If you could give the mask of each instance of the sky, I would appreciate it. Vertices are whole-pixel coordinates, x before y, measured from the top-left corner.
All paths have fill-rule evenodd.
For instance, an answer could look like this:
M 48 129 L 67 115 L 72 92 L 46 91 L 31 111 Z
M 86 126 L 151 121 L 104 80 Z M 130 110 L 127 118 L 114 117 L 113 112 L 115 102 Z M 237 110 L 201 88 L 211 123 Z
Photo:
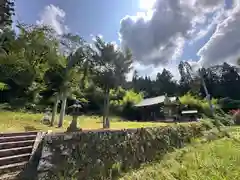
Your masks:
M 193 67 L 207 67 L 225 62 L 235 65 L 240 54 L 240 0 L 72 0 L 68 1 L 64 0 L 16 0 L 16 15 L 13 20 L 29 24 L 45 24 L 51 26 L 59 34 L 63 34 L 69 32 L 80 35 L 86 40 L 91 42 L 93 36 L 102 35 L 105 41 L 115 42 L 121 47 L 129 47 L 132 51 L 134 59 L 133 69 L 138 71 L 139 75 L 147 75 L 153 78 L 164 68 L 169 69 L 177 80 L 179 77 L 177 66 L 180 61 L 188 61 Z M 129 72 L 128 77 L 130 80 L 133 73 Z

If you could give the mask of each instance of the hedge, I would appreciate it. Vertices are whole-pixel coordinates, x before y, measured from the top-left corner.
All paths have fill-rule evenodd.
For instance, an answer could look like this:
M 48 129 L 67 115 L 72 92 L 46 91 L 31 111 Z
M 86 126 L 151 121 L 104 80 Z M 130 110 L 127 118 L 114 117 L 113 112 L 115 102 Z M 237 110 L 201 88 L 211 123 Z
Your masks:
M 229 110 L 236 109 L 240 109 L 240 100 L 235 100 L 228 98 L 223 98 L 219 100 L 220 107 L 225 111 L 228 112 Z
M 160 159 L 166 152 L 174 150 L 176 148 L 180 148 L 191 141 L 191 139 L 202 136 L 205 130 L 209 129 L 208 125 L 201 123 L 193 123 L 185 125 L 178 125 L 154 128 L 146 128 L 131 130 L 114 131 L 78 133 L 71 135 L 71 138 L 66 139 L 66 135 L 60 135 L 50 138 L 45 138 L 44 143 L 43 142 L 45 148 L 49 148 L 52 153 L 51 157 L 46 158 L 54 165 L 45 175 L 44 179 L 60 179 L 95 180 L 116 179 L 121 173 L 133 168 L 138 168 L 143 163 L 145 163 Z

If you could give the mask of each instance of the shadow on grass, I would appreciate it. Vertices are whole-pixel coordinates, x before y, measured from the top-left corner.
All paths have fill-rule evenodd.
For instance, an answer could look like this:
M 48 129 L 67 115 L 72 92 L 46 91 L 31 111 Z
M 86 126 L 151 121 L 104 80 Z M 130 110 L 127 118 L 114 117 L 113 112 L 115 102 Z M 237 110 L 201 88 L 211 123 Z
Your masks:
M 33 126 L 24 126 L 24 128 L 25 132 L 32 131 L 36 131 L 37 129 Z

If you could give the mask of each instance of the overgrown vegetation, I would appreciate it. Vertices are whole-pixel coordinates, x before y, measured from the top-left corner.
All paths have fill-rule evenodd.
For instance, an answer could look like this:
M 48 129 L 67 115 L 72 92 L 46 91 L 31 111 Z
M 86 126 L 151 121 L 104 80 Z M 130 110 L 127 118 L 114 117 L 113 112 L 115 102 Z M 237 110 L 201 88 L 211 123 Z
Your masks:
M 139 168 L 141 164 L 154 161 L 160 159 L 164 154 L 177 148 L 181 148 L 187 143 L 191 142 L 191 138 L 196 138 L 202 136 L 204 131 L 208 129 L 208 127 L 200 123 L 192 123 L 192 124 L 169 126 L 160 128 L 146 128 L 135 130 L 120 131 L 114 132 L 87 133 L 75 134 L 70 138 L 62 142 L 63 136 L 53 137 L 54 138 L 47 137 L 44 146 L 50 148 L 53 153 L 50 163 L 56 165 L 49 172 L 45 179 L 59 179 L 59 177 L 73 179 L 116 179 L 122 172 L 126 172 L 133 168 Z M 63 152 L 69 152 L 64 155 Z
M 209 116 L 211 115 L 211 111 L 208 103 L 206 99 L 202 99 L 197 96 L 194 96 L 189 93 L 185 94 L 184 96 L 180 97 L 180 101 L 183 105 L 187 105 L 190 107 L 188 108 L 196 109 L 201 113 L 205 114 L 205 115 Z M 216 111 L 219 107 L 218 106 L 217 99 L 212 99 L 211 101 L 214 106 L 214 107 Z
M 185 62 L 179 63 L 180 81 L 174 80 L 171 72 L 165 69 L 157 74 L 156 79 L 150 79 L 150 77 L 139 77 L 136 70 L 131 81 L 126 81 L 126 76 L 131 69 L 133 60 L 129 48 L 121 49 L 112 43 L 106 42 L 101 37 L 96 37 L 94 42 L 90 44 L 84 40 L 81 36 L 73 34 L 64 34 L 60 36 L 49 27 L 23 24 L 18 24 L 14 30 L 10 28 L 11 22 L 11 16 L 14 12 L 14 3 L 9 0 L 5 0 L 2 4 L 3 14 L 1 19 L 2 31 L 0 35 L 0 104 L 6 103 L 8 110 L 22 110 L 34 112 L 43 112 L 47 107 L 51 107 L 52 111 L 52 120 L 51 124 L 54 124 L 56 113 L 60 113 L 58 124 L 60 128 L 64 122 L 65 111 L 68 113 L 68 107 L 78 100 L 83 106 L 84 113 L 103 115 L 103 127 L 109 127 L 109 115 L 116 115 L 121 116 L 126 119 L 136 119 L 136 115 L 140 113 L 132 106 L 143 98 L 163 95 L 166 93 L 170 96 L 182 96 L 183 103 L 198 108 L 198 110 L 206 115 L 212 114 L 209 102 L 205 100 L 206 96 L 210 94 L 214 105 L 216 105 L 216 99 L 220 99 L 224 97 L 229 97 L 235 102 L 240 99 L 239 92 L 240 77 L 237 68 L 226 63 L 216 66 L 208 68 L 203 68 L 195 73 L 189 64 Z M 239 103 L 232 103 L 231 109 L 238 108 Z M 230 107 L 220 106 L 227 112 Z
M 54 152 L 49 160 L 55 165 L 48 173 L 47 179 L 88 179 L 116 179 L 123 173 L 140 167 L 145 163 L 156 163 L 152 165 L 145 165 L 145 168 L 126 175 L 122 179 L 164 179 L 168 180 L 179 179 L 222 179 L 226 178 L 236 179 L 239 175 L 239 162 L 233 158 L 239 158 L 239 142 L 235 139 L 226 139 L 216 140 L 224 136 L 229 137 L 231 136 L 223 130 L 228 125 L 239 124 L 239 110 L 232 115 L 226 114 L 230 110 L 239 108 L 240 93 L 240 76 L 237 67 L 230 65 L 226 63 L 207 68 L 202 68 L 196 71 L 186 62 L 180 62 L 179 66 L 180 80 L 176 81 L 170 71 L 165 69 L 157 74 L 156 79 L 150 79 L 150 77 L 139 77 L 135 70 L 132 80 L 126 81 L 126 75 L 131 71 L 133 60 L 130 49 L 122 49 L 111 42 L 105 42 L 103 38 L 97 36 L 92 44 L 88 43 L 80 36 L 73 34 L 67 34 L 59 35 L 50 28 L 45 26 L 18 24 L 14 30 L 10 28 L 12 20 L 11 16 L 14 12 L 12 0 L 5 0 L 1 2 L 0 24 L 1 28 L 0 41 L 0 98 L 1 109 L 8 110 L 0 113 L 0 131 L 23 131 L 48 130 L 59 131 L 66 130 L 70 123 L 69 113 L 68 107 L 77 101 L 83 105 L 83 115 L 78 122 L 81 129 L 98 129 L 102 128 L 120 129 L 127 128 L 129 130 L 73 134 L 72 138 L 66 139 L 62 135 L 51 139 L 46 138 L 43 144 Z M 199 111 L 205 119 L 199 123 L 192 123 L 162 127 L 167 124 L 157 123 L 142 123 L 130 122 L 126 120 L 134 120 L 139 113 L 133 106 L 144 98 L 166 94 L 170 96 L 179 96 L 181 103 Z M 47 107 L 51 107 L 52 113 L 50 127 L 41 124 L 42 114 Z M 215 141 L 210 143 L 207 141 L 195 143 L 196 138 L 201 137 L 209 129 L 217 130 L 217 133 L 210 133 L 210 139 Z M 177 148 L 181 148 L 188 143 L 193 143 L 191 147 L 179 150 L 172 155 L 163 156 Z M 108 117 L 118 115 L 124 122 Z M 154 127 L 156 128 L 144 128 L 136 130 L 132 130 L 128 128 Z M 58 122 L 55 120 L 59 112 Z M 155 162 L 163 158 L 163 161 Z M 95 115 L 90 117 L 86 114 Z M 101 121 L 99 114 L 103 117 Z
M 142 166 L 139 170 L 133 171 L 128 173 L 121 178 L 121 180 L 177 180 L 204 180 L 209 179 L 214 180 L 223 179 L 227 180 L 236 179 L 240 176 L 239 171 L 239 160 L 240 156 L 239 151 L 240 147 L 240 143 L 234 139 L 230 138 L 223 138 L 219 139 L 219 137 L 210 136 L 206 141 L 199 141 L 192 144 L 184 148 L 168 154 L 160 161 Z M 230 130 L 232 136 L 239 138 L 239 128 L 235 130 Z

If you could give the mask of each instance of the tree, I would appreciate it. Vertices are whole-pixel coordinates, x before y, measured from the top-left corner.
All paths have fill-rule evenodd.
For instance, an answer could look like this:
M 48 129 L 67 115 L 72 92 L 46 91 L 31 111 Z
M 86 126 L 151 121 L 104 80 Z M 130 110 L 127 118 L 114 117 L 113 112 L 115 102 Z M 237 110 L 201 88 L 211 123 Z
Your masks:
M 180 75 L 180 80 L 179 82 L 181 94 L 183 94 L 189 91 L 190 89 L 190 85 L 192 81 L 191 72 L 191 66 L 188 64 L 190 63 L 182 62 L 182 60 L 178 66 L 178 68 Z
M 166 93 L 171 96 L 176 95 L 176 91 L 177 85 L 175 81 L 172 80 L 173 76 L 170 71 L 169 71 L 164 68 L 162 72 L 163 73 L 158 73 L 156 79 L 156 80 L 154 84 L 154 88 L 157 93 L 156 95 L 164 95 Z
M 49 92 L 49 96 L 52 98 L 50 98 L 53 103 L 52 113 L 51 124 L 52 127 L 55 121 L 55 117 L 57 113 L 57 110 L 60 99 L 60 89 L 64 80 L 64 70 L 65 68 L 64 65 L 62 65 L 67 62 L 63 62 L 63 64 L 58 64 L 58 65 L 53 66 L 45 73 L 44 80 L 47 87 L 47 90 L 45 91 Z M 65 61 L 67 60 L 62 57 L 62 60 Z
M 54 66 L 53 65 L 45 75 L 45 82 L 48 86 L 48 90 L 52 97 L 51 99 L 54 103 L 53 104 L 52 112 L 51 125 L 53 125 L 55 121 L 55 117 L 57 112 L 58 105 L 61 99 L 61 107 L 59 119 L 58 123 L 58 127 L 62 127 L 63 122 L 65 114 L 67 99 L 69 96 L 71 97 L 74 90 L 78 88 L 79 78 L 79 69 L 76 68 L 76 64 L 80 64 L 84 60 L 85 56 L 81 50 L 84 44 L 84 42 L 81 37 L 70 34 L 64 35 L 57 37 L 59 41 L 59 55 L 60 63 Z M 76 45 L 73 48 L 72 44 Z
M 196 85 L 196 83 L 197 81 L 197 84 L 202 84 L 203 87 L 205 92 L 206 97 L 208 101 L 209 105 L 212 114 L 213 116 L 213 107 L 211 102 L 211 98 L 207 88 L 206 85 L 205 81 L 203 77 L 203 74 L 204 68 L 198 69 L 197 72 L 194 72 L 191 66 L 188 62 L 180 62 L 179 66 L 179 70 L 181 77 L 180 84 L 182 81 L 182 86 L 184 83 L 191 86 L 191 83 L 195 83 L 195 84 L 192 85 Z
M 58 101 L 58 99 L 61 99 L 62 102 L 61 107 L 60 114 L 59 118 L 58 127 L 62 127 L 63 122 L 65 114 L 66 107 L 67 101 L 68 96 L 71 95 L 72 89 L 74 85 L 76 85 L 74 77 L 75 72 L 76 73 L 75 69 L 69 67 L 69 62 L 73 61 L 72 56 L 71 54 L 68 58 L 69 59 L 67 63 L 68 63 L 66 68 L 63 69 L 62 83 L 60 84 L 59 91 L 57 95 L 57 100 L 55 101 Z
M 58 57 L 57 42 L 51 35 L 51 29 L 45 26 L 41 27 L 33 25 L 26 25 L 20 24 L 16 27 L 20 30 L 18 36 L 13 33 L 6 31 L 1 36 L 3 40 L 2 46 L 6 54 L 2 54 L 0 61 L 0 67 L 1 81 L 2 81 L 8 84 L 9 83 L 13 86 L 18 86 L 18 88 L 11 88 L 11 90 L 16 92 L 16 96 L 12 96 L 13 99 L 19 97 L 23 98 L 23 94 L 25 94 L 25 101 L 33 101 L 35 104 L 40 93 L 44 88 L 43 76 L 50 66 L 58 63 Z
M 58 127 L 62 127 L 63 122 L 64 118 L 67 100 L 67 97 L 72 94 L 71 93 L 72 91 L 78 87 L 80 82 L 80 85 L 83 84 L 86 77 L 88 73 L 88 70 L 91 70 L 92 65 L 93 65 L 90 57 L 92 52 L 92 50 L 87 43 L 84 42 L 82 38 L 76 38 L 78 37 L 74 35 L 73 42 L 75 45 L 73 49 L 77 46 L 77 49 L 71 53 L 69 55 L 67 59 L 67 64 L 65 69 L 64 70 L 62 82 L 60 88 L 59 94 L 62 101 L 60 114 L 59 119 Z M 71 40 L 72 36 L 68 35 L 67 37 Z M 78 78 L 75 74 L 78 73 Z M 81 80 L 77 79 L 81 77 L 82 76 Z
M 233 99 L 240 99 L 239 93 L 240 89 L 240 77 L 238 68 L 234 66 L 232 66 L 226 63 L 223 63 L 221 70 L 221 82 L 225 92 L 227 97 L 227 94 L 232 96 L 230 97 Z
M 131 53 L 129 49 L 127 49 L 123 52 L 113 44 L 111 43 L 106 43 L 102 38 L 98 37 L 96 37 L 96 41 L 94 42 L 95 48 L 95 53 L 93 56 L 94 61 L 95 59 L 96 65 L 94 71 L 96 84 L 100 86 L 104 91 L 105 96 L 103 118 L 103 128 L 109 128 L 110 125 L 108 115 L 109 117 L 109 105 L 110 97 L 109 99 L 110 90 L 115 88 L 120 85 L 125 81 L 125 77 L 126 73 L 130 70 L 132 62 L 132 58 Z
M 0 3 L 0 29 L 3 29 L 3 27 L 8 26 L 10 26 L 12 23 L 12 15 L 14 15 L 14 1 L 12 0 L 1 0 Z

